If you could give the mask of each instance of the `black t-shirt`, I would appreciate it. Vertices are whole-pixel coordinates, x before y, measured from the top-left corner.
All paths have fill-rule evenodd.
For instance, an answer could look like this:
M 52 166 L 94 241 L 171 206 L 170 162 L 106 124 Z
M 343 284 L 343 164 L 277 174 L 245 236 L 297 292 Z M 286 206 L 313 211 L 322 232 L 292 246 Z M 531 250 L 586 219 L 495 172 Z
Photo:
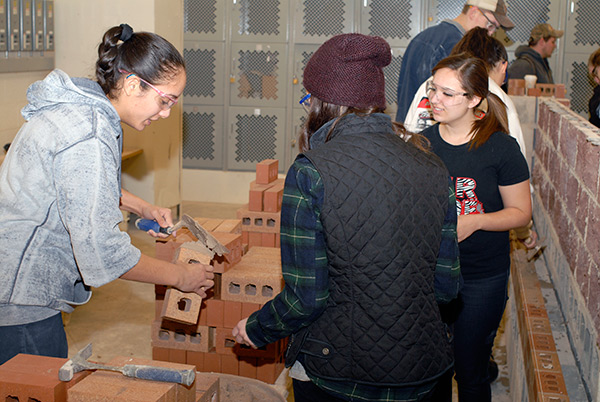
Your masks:
M 600 117 L 597 111 L 600 104 L 600 84 L 594 88 L 593 96 L 590 98 L 589 105 L 589 110 L 590 116 L 589 121 L 596 126 L 600 128 Z
M 469 151 L 470 144 L 455 146 L 444 141 L 439 134 L 439 123 L 428 128 L 422 132 L 430 141 L 434 152 L 444 161 L 454 182 L 457 202 L 457 215 L 496 212 L 504 208 L 498 186 L 507 186 L 522 182 L 530 178 L 526 161 L 515 139 L 502 132 L 496 132 L 482 145 Z M 479 230 L 466 239 L 459 243 L 462 276 L 482 278 L 502 273 L 510 267 L 510 249 L 508 231 L 498 232 Z

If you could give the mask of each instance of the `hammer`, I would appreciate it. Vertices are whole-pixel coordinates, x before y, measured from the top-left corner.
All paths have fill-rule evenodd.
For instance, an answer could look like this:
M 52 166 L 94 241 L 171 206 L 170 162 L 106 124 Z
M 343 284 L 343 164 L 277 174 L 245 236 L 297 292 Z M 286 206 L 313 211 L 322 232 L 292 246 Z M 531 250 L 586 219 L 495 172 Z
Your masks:
M 93 370 L 97 369 L 115 371 L 120 372 L 126 376 L 141 379 L 177 383 L 189 386 L 195 381 L 195 370 L 191 369 L 185 370 L 179 370 L 168 368 L 129 364 L 122 367 L 104 365 L 91 362 L 87 360 L 92 354 L 92 344 L 90 343 L 70 359 L 59 369 L 59 380 L 64 381 L 70 381 L 75 373 L 85 370 Z

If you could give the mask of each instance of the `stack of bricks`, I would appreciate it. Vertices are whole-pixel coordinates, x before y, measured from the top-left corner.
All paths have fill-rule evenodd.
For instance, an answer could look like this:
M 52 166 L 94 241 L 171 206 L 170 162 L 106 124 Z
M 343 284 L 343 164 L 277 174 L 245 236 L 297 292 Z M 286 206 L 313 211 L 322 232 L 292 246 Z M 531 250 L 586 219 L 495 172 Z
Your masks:
M 523 95 L 539 97 L 554 97 L 558 99 L 565 99 L 565 84 L 536 84 L 534 88 L 526 88 L 525 81 L 524 79 L 509 79 L 508 84 L 508 95 L 524 96 Z
M 256 179 L 250 183 L 249 198 L 249 203 L 238 210 L 237 215 L 242 224 L 242 241 L 250 248 L 255 246 L 270 247 L 279 247 L 280 215 L 284 185 L 284 179 L 278 179 L 278 160 L 268 159 L 257 164 L 256 169 Z
M 58 375 L 59 369 L 66 363 L 68 359 L 24 354 L 19 354 L 0 366 L 0 401 L 28 401 L 59 402 L 66 401 L 69 390 L 89 375 L 90 371 L 85 371 L 74 374 L 73 379 L 69 382 L 63 382 L 59 380 Z
M 204 300 L 195 303 L 195 295 L 156 286 L 156 315 L 152 327 L 152 343 L 153 359 L 194 365 L 198 371 L 232 374 L 260 380 L 273 384 L 284 369 L 283 356 L 287 341 L 280 341 L 261 349 L 246 348 L 236 343 L 231 331 L 238 322 L 260 308 L 282 290 L 283 281 L 279 248 L 255 247 L 242 256 L 242 241 L 239 233 L 240 221 L 236 224 L 228 223 L 234 233 L 214 231 L 210 233 L 232 252 L 221 257 L 215 256 L 209 263 L 215 267 L 215 285 Z M 196 240 L 190 233 L 178 233 L 177 238 L 157 242 L 157 257 L 181 263 L 190 263 L 196 261 L 207 263 L 206 256 L 194 248 L 193 243 L 183 243 L 183 241 L 192 242 Z M 209 228 L 205 220 L 197 219 L 205 229 Z M 213 229 L 223 228 L 227 220 Z

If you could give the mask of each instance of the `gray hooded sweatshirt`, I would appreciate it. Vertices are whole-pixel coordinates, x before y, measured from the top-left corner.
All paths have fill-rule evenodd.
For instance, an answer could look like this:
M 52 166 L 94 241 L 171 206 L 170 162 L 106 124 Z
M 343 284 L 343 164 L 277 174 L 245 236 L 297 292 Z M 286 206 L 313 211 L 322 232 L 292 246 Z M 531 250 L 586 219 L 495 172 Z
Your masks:
M 127 234 L 119 230 L 122 214 L 119 209 L 121 190 L 120 176 L 121 170 L 122 133 L 119 115 L 96 82 L 80 78 L 71 78 L 61 70 L 54 70 L 43 80 L 32 84 L 27 91 L 28 104 L 21 112 L 26 121 L 16 136 L 0 169 L 0 325 L 17 325 L 43 320 L 61 311 L 70 312 L 74 305 L 86 303 L 91 296 L 90 287 L 98 287 L 110 282 L 129 270 L 139 261 L 141 252 L 133 247 Z
M 554 84 L 552 73 L 547 59 L 542 57 L 537 51 L 526 45 L 521 45 L 516 49 L 515 54 L 517 58 L 508 68 L 508 79 L 523 79 L 525 75 L 536 75 L 538 78 L 536 83 L 543 84 Z

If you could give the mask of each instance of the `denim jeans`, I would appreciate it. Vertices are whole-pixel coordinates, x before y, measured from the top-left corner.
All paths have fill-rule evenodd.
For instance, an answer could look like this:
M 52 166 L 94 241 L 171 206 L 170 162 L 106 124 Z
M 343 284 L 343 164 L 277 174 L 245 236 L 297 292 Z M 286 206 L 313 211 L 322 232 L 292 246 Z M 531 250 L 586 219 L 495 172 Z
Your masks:
M 55 315 L 44 320 L 22 325 L 8 326 L 0 326 L 0 364 L 4 363 L 20 353 L 45 356 L 66 358 L 68 355 L 68 345 L 63 325 L 61 313 Z
M 494 339 L 507 302 L 507 289 L 509 274 L 509 270 L 497 276 L 481 279 L 472 279 L 466 278 L 461 293 L 464 304 L 457 320 L 454 324 L 454 349 L 456 378 L 460 402 L 482 402 L 491 401 L 491 388 L 489 382 L 488 365 L 492 350 Z

